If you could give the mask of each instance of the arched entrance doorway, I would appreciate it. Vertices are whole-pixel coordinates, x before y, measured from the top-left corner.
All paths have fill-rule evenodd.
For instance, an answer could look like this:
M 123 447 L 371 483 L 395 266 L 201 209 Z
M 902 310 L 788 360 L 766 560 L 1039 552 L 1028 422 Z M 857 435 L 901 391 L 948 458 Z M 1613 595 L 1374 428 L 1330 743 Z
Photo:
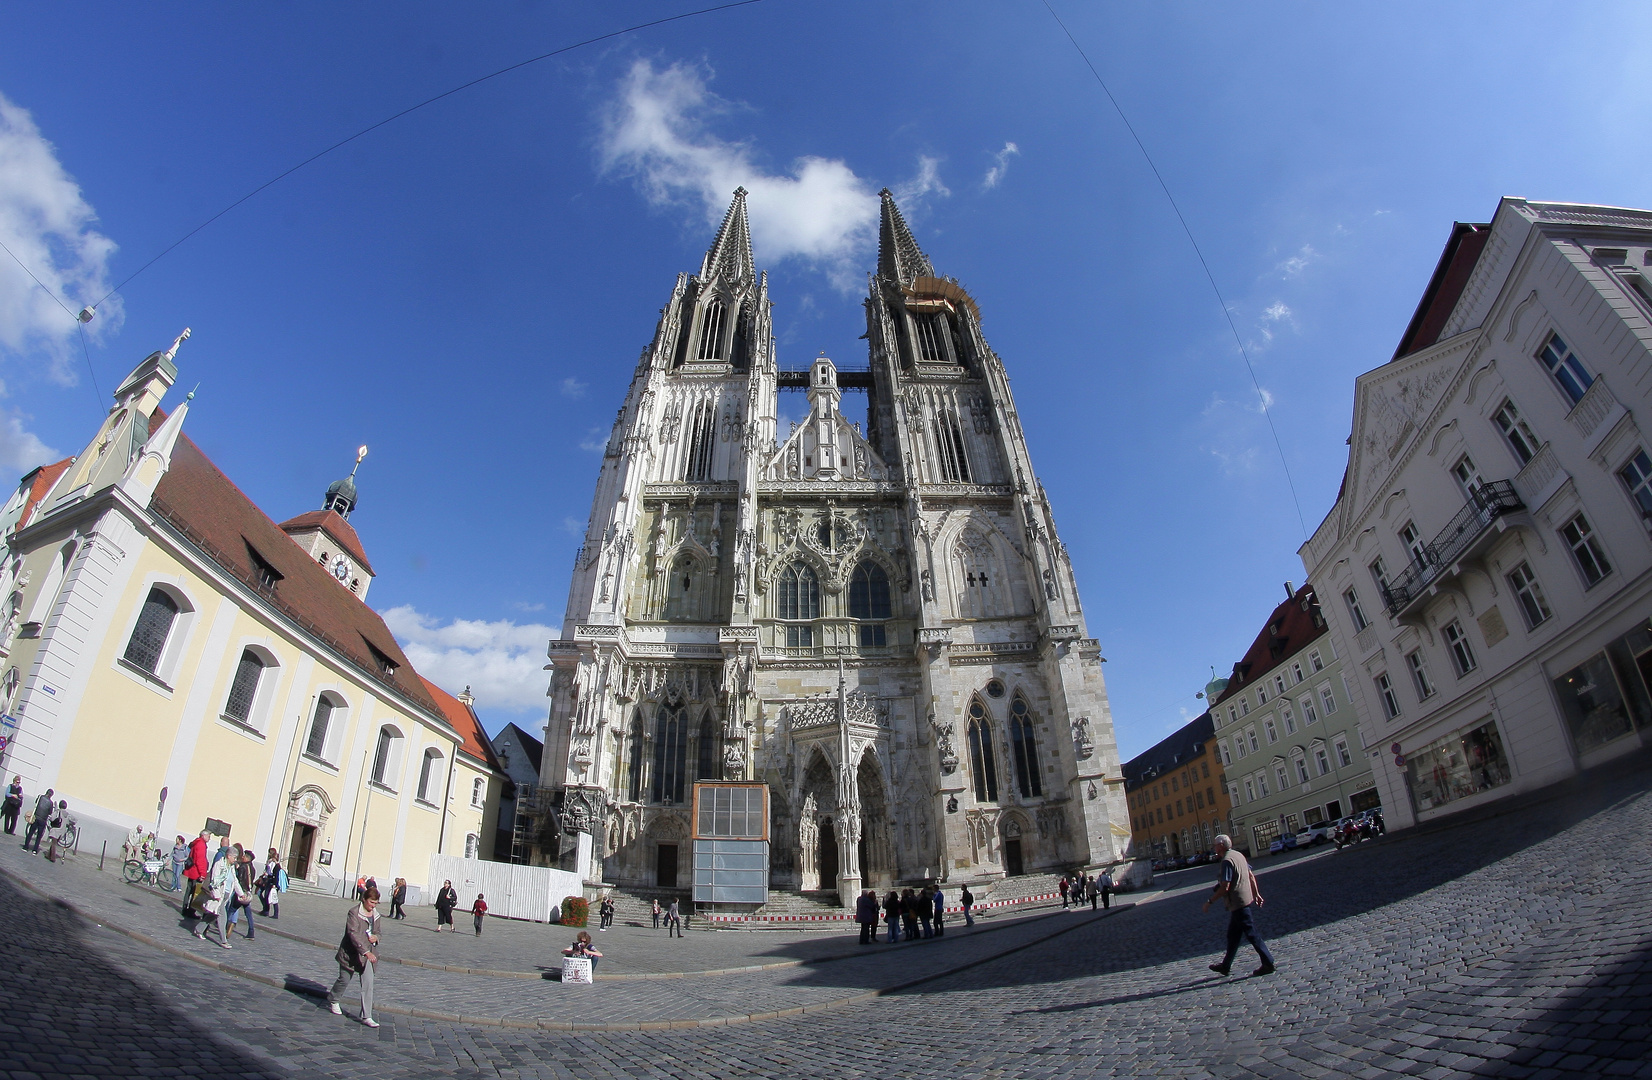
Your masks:
M 863 886 L 882 887 L 894 884 L 895 874 L 890 818 L 884 793 L 884 785 L 877 756 L 869 748 L 861 758 L 857 768 L 857 786 L 861 812 L 861 826 L 858 844 L 859 865 Z
M 818 832 L 818 850 L 817 863 L 820 889 L 827 890 L 836 888 L 839 871 L 839 858 L 837 834 L 833 818 L 825 817 L 820 820 Z

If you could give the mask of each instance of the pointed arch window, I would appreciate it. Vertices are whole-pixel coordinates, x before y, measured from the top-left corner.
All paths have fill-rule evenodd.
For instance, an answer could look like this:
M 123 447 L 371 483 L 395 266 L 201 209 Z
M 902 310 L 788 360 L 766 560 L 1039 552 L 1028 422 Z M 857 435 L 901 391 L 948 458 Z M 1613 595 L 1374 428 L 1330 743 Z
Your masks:
M 820 592 L 818 580 L 812 569 L 805 563 L 796 562 L 783 569 L 779 575 L 777 613 L 779 620 L 817 620 L 820 616 Z M 812 647 L 812 627 L 805 625 L 787 625 L 786 630 L 787 647 Z
M 642 802 L 644 795 L 645 727 L 643 718 L 639 711 L 633 718 L 630 730 L 630 754 L 628 784 L 628 794 L 630 802 Z
M 726 305 L 720 300 L 713 300 L 706 305 L 703 317 L 697 359 L 704 361 L 716 361 L 723 358 L 723 350 L 722 346 L 727 315 Z
M 866 560 L 859 564 L 851 577 L 849 593 L 849 613 L 851 618 L 862 620 L 887 620 L 891 615 L 889 582 L 886 571 L 876 561 Z M 858 628 L 860 647 L 882 647 L 886 645 L 886 627 L 878 622 L 863 621 Z
M 157 587 L 151 589 L 143 605 L 124 654 L 126 662 L 151 674 L 155 674 L 175 621 L 180 611 L 178 603 L 165 591 Z
M 955 410 L 943 407 L 936 417 L 935 434 L 941 483 L 971 483 L 971 476 L 961 427 Z
M 704 482 L 711 480 L 712 456 L 715 438 L 715 413 L 714 402 L 702 401 L 695 404 L 691 417 L 689 445 L 685 466 L 684 480 L 692 482 Z
M 721 757 L 718 747 L 717 726 L 712 714 L 708 712 L 702 720 L 699 728 L 696 767 L 696 778 L 702 780 L 722 780 Z
M 654 753 L 654 768 L 652 788 L 652 800 L 657 803 L 680 803 L 684 801 L 687 741 L 686 730 L 686 711 L 683 707 L 671 708 L 662 706 L 657 713 Z
M 956 548 L 957 581 L 959 588 L 958 612 L 960 616 L 966 618 L 990 618 L 998 613 L 994 590 L 998 584 L 998 575 L 990 542 L 971 529 L 959 537 Z
M 1019 790 L 1023 798 L 1038 797 L 1042 795 L 1041 779 L 1033 721 L 1025 699 L 1018 693 L 1011 702 L 1009 728 Z
M 969 707 L 968 741 L 976 802 L 992 803 L 998 800 L 995 758 L 990 725 L 985 708 L 979 700 L 974 700 Z
M 705 584 L 699 560 L 692 555 L 684 553 L 675 560 L 667 581 L 667 594 L 665 616 L 667 620 L 682 621 L 700 621 L 705 617 L 701 602 Z

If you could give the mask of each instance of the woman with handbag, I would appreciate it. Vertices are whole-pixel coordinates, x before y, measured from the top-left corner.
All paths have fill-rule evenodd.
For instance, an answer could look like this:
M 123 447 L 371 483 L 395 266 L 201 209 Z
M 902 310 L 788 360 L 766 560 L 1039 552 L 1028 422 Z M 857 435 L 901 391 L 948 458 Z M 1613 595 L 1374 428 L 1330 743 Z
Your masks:
M 280 857 L 276 849 L 272 847 L 268 851 L 263 873 L 258 880 L 258 893 L 261 903 L 260 916 L 278 918 L 280 886 L 280 876 L 282 868 Z
M 232 930 L 240 916 L 244 914 L 246 921 L 246 938 L 251 941 L 254 937 L 254 928 L 252 906 L 257 880 L 253 852 L 245 849 L 233 867 L 232 891 L 229 901 L 229 926 Z
M 452 913 L 459 900 L 457 891 L 453 888 L 451 880 L 447 880 L 437 895 L 434 904 L 438 918 L 437 932 L 439 933 L 445 925 L 450 932 L 454 932 Z
M 233 948 L 228 940 L 228 914 L 229 898 L 235 885 L 234 864 L 230 858 L 222 858 L 212 865 L 207 882 L 207 897 L 199 903 L 204 915 L 216 920 L 220 946 L 225 949 Z M 205 932 L 212 923 L 203 923 L 193 932 L 197 939 L 204 940 Z
M 380 898 L 377 888 L 368 888 L 363 891 L 360 904 L 349 911 L 343 937 L 336 955 L 340 974 L 328 994 L 329 1008 L 334 1015 L 343 1015 L 340 1000 L 353 975 L 360 977 L 362 1006 L 361 1023 L 375 1029 L 379 1026 L 372 1016 L 379 925 L 375 910 Z
M 23 786 L 19 775 L 15 775 L 8 789 L 3 805 L 0 809 L 0 818 L 3 818 L 6 835 L 15 835 L 17 820 L 23 804 Z
M 407 884 L 405 878 L 397 877 L 394 882 L 391 899 L 392 907 L 391 918 L 398 920 L 405 919 L 405 912 L 404 908 L 407 894 Z

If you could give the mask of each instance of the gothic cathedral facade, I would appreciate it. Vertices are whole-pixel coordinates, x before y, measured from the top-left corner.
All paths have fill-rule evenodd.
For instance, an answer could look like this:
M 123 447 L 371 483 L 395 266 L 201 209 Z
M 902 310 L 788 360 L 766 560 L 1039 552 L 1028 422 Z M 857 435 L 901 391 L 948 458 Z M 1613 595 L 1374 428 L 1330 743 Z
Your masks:
M 805 372 L 780 370 L 774 353 L 767 275 L 754 269 L 743 189 L 739 191 L 697 275 L 681 275 L 638 367 L 607 444 L 584 544 L 576 560 L 561 639 L 550 642 L 551 701 L 540 789 L 555 808 L 541 855 L 598 884 L 687 887 L 692 785 L 697 778 L 764 781 L 771 791 L 770 887 L 856 895 L 859 889 L 926 880 L 973 881 L 1115 861 L 1130 838 L 1098 642 L 1088 637 L 1071 567 L 1031 461 L 1002 363 L 983 337 L 976 303 L 955 280 L 937 276 L 887 191 L 882 193 L 878 271 L 869 277 L 867 370 L 841 370 L 822 356 Z M 778 431 L 778 393 L 806 393 L 808 419 Z M 844 392 L 868 394 L 866 430 L 839 412 Z

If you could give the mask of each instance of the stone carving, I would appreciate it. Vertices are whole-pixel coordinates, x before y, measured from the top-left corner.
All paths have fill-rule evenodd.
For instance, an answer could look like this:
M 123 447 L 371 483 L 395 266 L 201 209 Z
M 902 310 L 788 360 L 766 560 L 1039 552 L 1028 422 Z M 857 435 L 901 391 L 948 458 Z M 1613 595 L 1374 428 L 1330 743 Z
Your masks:
M 935 598 L 932 576 L 931 571 L 927 569 L 923 569 L 920 573 L 921 593 L 923 601 L 928 602 L 933 602 Z
M 1076 757 L 1081 760 L 1089 759 L 1094 751 L 1094 741 L 1089 718 L 1085 716 L 1079 716 L 1073 723 L 1072 733 Z
M 725 743 L 724 752 L 724 779 L 743 779 L 745 775 L 745 766 L 746 760 L 744 743 L 740 740 L 730 740 Z
M 570 787 L 565 790 L 562 818 L 564 830 L 569 833 L 590 832 L 606 817 L 607 797 L 601 789 L 589 787 Z
M 934 733 L 939 754 L 939 764 L 943 775 L 950 775 L 956 771 L 959 765 L 959 759 L 954 745 L 955 725 L 952 720 L 939 720 L 931 710 L 928 719 L 930 727 Z
M 1037 818 L 1040 839 L 1063 839 L 1069 836 L 1069 822 L 1064 808 L 1057 806 L 1047 806 L 1039 809 Z

